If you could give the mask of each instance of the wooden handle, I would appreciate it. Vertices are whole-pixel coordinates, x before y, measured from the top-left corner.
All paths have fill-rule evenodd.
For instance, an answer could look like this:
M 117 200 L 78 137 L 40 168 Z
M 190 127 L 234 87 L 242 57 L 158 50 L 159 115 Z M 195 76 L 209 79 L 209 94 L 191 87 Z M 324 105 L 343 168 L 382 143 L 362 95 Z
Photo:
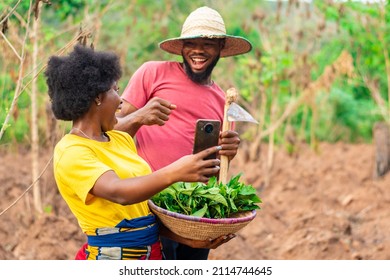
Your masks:
M 229 161 L 227 156 L 221 155 L 220 160 L 220 165 L 219 182 L 223 184 L 226 184 L 227 182 L 227 177 Z M 226 131 L 230 129 L 230 123 L 227 118 L 227 113 L 226 113 L 229 106 L 225 104 L 225 113 L 223 123 L 223 127 L 222 132 Z
M 228 111 L 230 104 L 236 100 L 237 98 L 237 93 L 235 89 L 236 88 L 229 88 L 226 94 L 226 97 L 224 109 L 224 114 L 222 132 L 223 132 L 227 131 L 231 129 L 231 124 L 228 120 Z M 222 155 L 220 159 L 221 160 L 220 165 L 219 182 L 223 184 L 227 184 L 227 178 L 228 172 L 229 160 L 227 156 Z

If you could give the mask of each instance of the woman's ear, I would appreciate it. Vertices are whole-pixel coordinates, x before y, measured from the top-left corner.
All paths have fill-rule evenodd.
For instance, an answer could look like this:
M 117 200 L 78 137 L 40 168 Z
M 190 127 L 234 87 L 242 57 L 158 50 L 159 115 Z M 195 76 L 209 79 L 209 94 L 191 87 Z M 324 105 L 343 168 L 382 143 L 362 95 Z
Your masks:
M 104 98 L 104 94 L 100 93 L 102 94 L 98 94 L 100 95 L 96 96 L 95 101 L 96 105 L 99 106 L 100 106 Z
M 99 96 L 95 98 L 95 102 L 97 106 L 100 106 L 101 104 L 101 99 Z

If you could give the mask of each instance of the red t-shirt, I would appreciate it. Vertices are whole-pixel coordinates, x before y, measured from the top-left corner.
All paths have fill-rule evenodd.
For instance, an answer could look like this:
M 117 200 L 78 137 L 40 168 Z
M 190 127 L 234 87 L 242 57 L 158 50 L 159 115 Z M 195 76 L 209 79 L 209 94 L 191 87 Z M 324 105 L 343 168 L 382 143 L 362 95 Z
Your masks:
M 159 97 L 168 101 L 177 106 L 164 126 L 142 126 L 136 134 L 137 147 L 139 155 L 147 161 L 153 170 L 157 170 L 169 164 L 183 156 L 192 153 L 196 121 L 199 119 L 211 119 L 223 121 L 223 113 L 225 101 L 225 95 L 223 90 L 219 86 L 214 83 L 210 86 L 199 85 L 191 81 L 187 76 L 182 66 L 179 62 L 159 62 L 154 61 L 144 63 L 133 75 L 123 93 L 122 98 L 137 108 L 142 108 L 152 97 Z

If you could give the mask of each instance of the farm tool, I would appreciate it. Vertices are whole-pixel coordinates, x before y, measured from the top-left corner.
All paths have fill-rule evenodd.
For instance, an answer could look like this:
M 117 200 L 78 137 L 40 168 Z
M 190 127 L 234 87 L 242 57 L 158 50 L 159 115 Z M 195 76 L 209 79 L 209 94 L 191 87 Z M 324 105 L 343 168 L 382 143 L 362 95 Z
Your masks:
M 235 88 L 229 88 L 226 93 L 226 98 L 224 109 L 224 118 L 223 123 L 222 132 L 230 130 L 232 122 L 238 122 L 236 121 L 245 122 L 250 122 L 258 124 L 258 122 L 244 109 L 236 103 L 237 98 L 238 94 Z M 228 167 L 229 163 L 228 161 L 228 157 L 222 155 L 221 158 L 220 169 L 219 182 L 225 184 L 227 183 L 227 179 Z

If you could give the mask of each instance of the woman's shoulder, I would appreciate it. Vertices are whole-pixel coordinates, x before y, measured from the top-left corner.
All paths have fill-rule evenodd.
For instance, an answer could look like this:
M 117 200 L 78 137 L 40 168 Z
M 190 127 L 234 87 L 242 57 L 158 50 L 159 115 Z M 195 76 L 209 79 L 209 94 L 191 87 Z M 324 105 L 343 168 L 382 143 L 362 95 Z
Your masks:
M 113 130 L 106 132 L 108 136 L 112 139 L 120 140 L 132 143 L 134 143 L 134 141 L 132 137 L 126 132 L 125 132 L 118 130 Z
M 112 130 L 106 132 L 108 136 L 113 137 L 120 138 L 131 139 L 132 141 L 132 137 L 126 132 L 125 132 L 118 130 L 114 130 L 116 129 Z
M 132 150 L 136 151 L 135 143 L 133 138 L 126 132 L 121 131 L 117 130 L 113 130 L 106 132 L 109 137 L 110 137 L 110 141 L 116 142 L 114 146 L 117 146 L 122 148 L 126 147 L 126 148 L 130 147 Z

